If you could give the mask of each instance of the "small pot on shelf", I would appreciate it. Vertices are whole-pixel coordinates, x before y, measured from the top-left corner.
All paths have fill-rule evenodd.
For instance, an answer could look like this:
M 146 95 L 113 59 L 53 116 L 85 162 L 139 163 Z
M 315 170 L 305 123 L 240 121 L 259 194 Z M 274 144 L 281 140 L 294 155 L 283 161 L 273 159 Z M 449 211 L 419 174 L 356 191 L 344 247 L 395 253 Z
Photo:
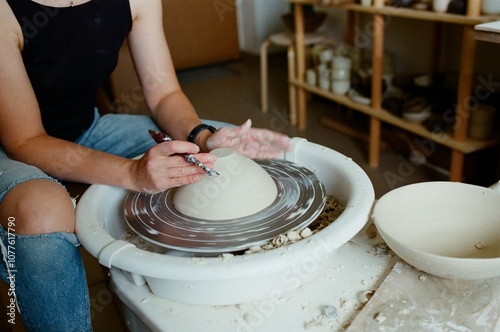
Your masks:
M 500 1 L 496 0 L 483 0 L 482 3 L 482 13 L 486 15 L 496 15 L 500 14 Z

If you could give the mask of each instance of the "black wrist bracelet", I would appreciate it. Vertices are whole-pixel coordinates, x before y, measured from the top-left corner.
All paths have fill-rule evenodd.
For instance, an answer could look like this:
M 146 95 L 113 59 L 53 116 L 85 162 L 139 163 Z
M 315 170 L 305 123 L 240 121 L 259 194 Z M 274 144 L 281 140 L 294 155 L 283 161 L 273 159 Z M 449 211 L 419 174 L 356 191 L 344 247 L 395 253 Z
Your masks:
M 212 133 L 216 132 L 217 130 L 216 128 L 210 125 L 204 124 L 200 124 L 193 129 L 188 136 L 187 141 L 190 142 L 194 143 L 197 136 L 200 132 L 204 130 L 208 130 Z

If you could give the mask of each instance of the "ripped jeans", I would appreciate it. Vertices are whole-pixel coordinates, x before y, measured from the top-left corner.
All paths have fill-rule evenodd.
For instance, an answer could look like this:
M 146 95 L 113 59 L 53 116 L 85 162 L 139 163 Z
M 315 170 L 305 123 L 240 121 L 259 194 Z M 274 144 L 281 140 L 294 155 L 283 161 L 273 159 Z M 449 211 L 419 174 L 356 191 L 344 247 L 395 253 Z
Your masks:
M 92 331 L 90 315 L 90 304 L 85 272 L 78 247 L 79 243 L 76 235 L 72 233 L 55 233 L 36 235 L 23 235 L 15 234 L 15 220 L 13 217 L 3 223 L 10 226 L 6 229 L 0 226 L 0 245 L 3 259 L 0 263 L 0 276 L 8 285 L 10 302 L 6 304 L 8 312 L 13 312 L 16 305 L 27 331 L 46 332 L 85 332 Z M 144 153 L 154 142 L 148 133 L 148 129 L 158 129 L 151 118 L 146 116 L 111 114 L 101 117 L 96 113 L 94 124 L 75 142 L 84 146 L 126 157 L 132 157 Z M 19 184 L 32 179 L 49 179 L 58 182 L 35 167 L 9 159 L 0 145 L 0 203 L 7 192 Z
M 2 264 L 1 277 L 8 282 L 8 293 L 10 301 L 7 305 L 7 316 L 10 323 L 15 324 L 19 317 L 15 317 L 15 305 L 22 315 L 23 323 L 28 331 L 91 331 L 89 298 L 84 269 L 78 248 L 79 243 L 75 234 L 71 233 L 56 233 L 28 236 L 15 234 L 15 222 L 7 230 L 0 228 L 2 253 L 7 269 Z

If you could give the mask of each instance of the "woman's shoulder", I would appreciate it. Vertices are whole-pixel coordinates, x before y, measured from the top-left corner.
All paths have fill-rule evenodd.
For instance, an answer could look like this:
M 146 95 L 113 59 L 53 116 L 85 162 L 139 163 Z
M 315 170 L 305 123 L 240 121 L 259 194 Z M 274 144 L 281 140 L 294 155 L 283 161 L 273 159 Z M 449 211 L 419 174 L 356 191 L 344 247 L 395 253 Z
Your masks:
M 152 14 L 161 14 L 162 0 L 129 0 L 132 14 L 132 19 L 134 20 L 140 18 L 144 16 L 148 16 Z
M 15 16 L 12 10 L 6 0 L 0 0 L 0 44 L 5 45 L 4 43 L 9 42 L 15 42 L 22 48 L 23 39 L 22 35 L 22 31 L 18 21 Z

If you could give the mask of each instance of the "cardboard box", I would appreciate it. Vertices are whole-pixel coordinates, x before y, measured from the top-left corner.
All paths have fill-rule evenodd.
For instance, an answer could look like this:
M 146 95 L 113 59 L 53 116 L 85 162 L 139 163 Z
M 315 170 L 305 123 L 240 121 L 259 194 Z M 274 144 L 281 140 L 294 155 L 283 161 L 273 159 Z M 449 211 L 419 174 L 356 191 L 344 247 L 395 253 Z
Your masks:
M 163 0 L 163 17 L 165 33 L 176 69 L 182 69 L 233 60 L 240 57 L 235 0 Z

